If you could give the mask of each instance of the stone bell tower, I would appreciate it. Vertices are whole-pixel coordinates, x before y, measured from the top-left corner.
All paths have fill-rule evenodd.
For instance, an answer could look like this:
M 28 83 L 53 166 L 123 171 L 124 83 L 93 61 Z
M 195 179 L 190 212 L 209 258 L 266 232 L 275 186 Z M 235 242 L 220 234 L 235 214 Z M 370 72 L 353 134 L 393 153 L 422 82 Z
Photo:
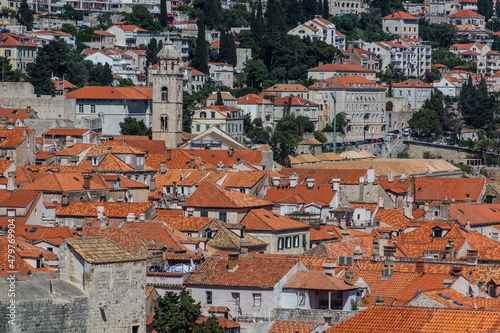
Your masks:
M 182 143 L 182 117 L 183 95 L 182 84 L 183 86 L 183 78 L 179 68 L 180 55 L 175 49 L 171 40 L 167 39 L 157 56 L 158 62 L 157 70 L 151 74 L 151 79 L 153 90 L 153 103 L 152 136 L 153 140 L 164 140 L 167 148 L 175 148 Z

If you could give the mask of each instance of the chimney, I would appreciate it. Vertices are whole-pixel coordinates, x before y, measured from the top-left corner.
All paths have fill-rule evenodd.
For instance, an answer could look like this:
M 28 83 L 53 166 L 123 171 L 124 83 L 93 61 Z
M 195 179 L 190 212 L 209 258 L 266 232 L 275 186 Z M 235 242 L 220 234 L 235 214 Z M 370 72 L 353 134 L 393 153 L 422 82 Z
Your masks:
M 190 150 L 190 155 L 193 156 L 194 156 L 194 150 L 192 147 Z
M 453 259 L 454 257 L 454 240 L 452 239 L 448 239 L 445 248 L 445 259 Z
M 405 206 L 403 210 L 404 216 L 408 218 L 409 219 L 414 219 L 413 214 L 413 203 L 414 197 L 410 196 L 407 196 L 406 198 L 406 202 Z
M 98 206 L 97 209 L 97 218 L 99 219 L 103 219 L 101 218 L 105 217 L 104 210 L 105 210 L 104 206 Z
M 173 182 L 172 189 L 172 195 L 173 197 L 177 197 L 177 182 Z
M 139 216 L 139 220 L 140 222 L 144 222 L 146 219 L 146 215 L 143 213 L 142 212 Z
M 396 248 L 397 247 L 393 246 L 387 245 L 388 246 L 384 246 L 384 256 L 385 260 L 389 260 L 393 261 L 395 260 Z
M 229 253 L 228 256 L 228 265 L 227 267 L 229 271 L 233 271 L 237 269 L 239 253 L 235 252 L 236 253 Z
M 340 190 L 340 178 L 333 178 L 332 181 L 332 190 L 335 192 L 339 192 Z
M 199 166 L 199 170 L 202 171 L 206 170 L 205 169 L 205 163 L 204 162 L 200 162 Z
M 233 157 L 234 153 L 234 148 L 230 148 L 228 151 L 228 155 L 231 159 Z
M 149 187 L 149 191 L 152 192 L 156 190 L 156 177 L 152 176 L 154 177 L 151 177 Z
M 467 250 L 467 265 L 470 266 L 477 266 L 478 254 L 477 250 Z
M 351 271 L 346 271 L 345 276 L 345 282 L 350 285 L 354 285 L 353 284 L 354 273 Z
M 171 159 L 171 149 L 167 149 L 166 151 L 166 155 L 167 161 L 170 161 Z
M 248 253 L 249 248 L 250 244 L 249 242 L 241 242 L 240 245 L 240 252 L 243 253 Z
M 84 173 L 83 176 L 84 180 L 83 184 L 83 188 L 86 190 L 90 190 L 90 181 L 92 178 L 92 173 Z
M 446 288 L 450 289 L 453 283 L 453 280 L 451 279 L 444 279 L 443 281 L 445 288 Z
M 100 229 L 106 229 L 108 227 L 109 223 L 109 219 L 105 216 L 104 216 L 100 218 Z
M 274 187 L 276 187 L 280 185 L 280 177 L 272 177 L 272 183 Z
M 384 299 L 380 293 L 379 295 L 376 299 L 376 304 L 381 305 L 384 303 Z
M 130 223 L 134 222 L 135 218 L 135 214 L 133 213 L 129 213 L 127 216 L 126 222 L 129 223 Z
M 371 255 L 371 259 L 370 259 L 372 263 L 375 263 L 379 261 L 379 256 L 378 252 L 374 250 Z
M 297 186 L 299 177 L 295 173 L 289 177 L 290 187 L 291 188 L 295 188 Z
M 358 261 L 358 262 L 362 259 L 363 251 L 359 246 L 356 246 L 354 250 L 353 251 L 353 260 Z
M 325 274 L 332 276 L 335 275 L 335 268 L 337 267 L 337 263 L 335 262 L 325 262 L 327 261 L 323 262 L 322 266 Z
M 424 204 L 423 210 L 425 211 L 423 212 L 428 212 L 430 207 L 429 206 L 429 202 L 426 201 Z
M 378 197 L 378 207 L 379 209 L 383 209 L 384 207 L 384 198 L 382 197 Z
M 390 172 L 389 174 L 388 172 L 388 181 L 389 183 L 393 183 L 394 181 L 394 173 Z
M 347 221 L 345 217 L 341 217 L 340 220 L 340 227 L 344 229 L 347 227 Z
M 491 237 L 493 240 L 498 242 L 499 240 L 499 233 L 497 228 L 495 231 L 495 228 L 493 232 L 492 230 Z
M 18 184 L 17 183 L 17 176 L 16 172 L 12 171 L 11 171 L 6 175 L 8 176 L 7 187 L 6 191 L 9 192 L 15 192 L 17 189 Z
M 167 162 L 165 161 L 161 161 L 160 164 L 160 174 L 164 174 L 166 173 L 168 169 L 167 168 Z
M 454 277 L 459 277 L 461 272 L 464 269 L 460 266 L 454 266 L 452 269 L 452 273 Z
M 193 158 L 192 157 L 189 161 L 189 168 L 191 169 L 195 169 L 195 159 Z
M 342 230 L 341 231 L 342 237 L 344 240 L 349 238 L 350 230 L 348 229 L 344 229 Z
M 360 202 L 364 202 L 364 189 L 365 177 L 363 176 L 362 175 L 359 179 L 359 194 L 358 201 Z
M 424 261 L 422 260 L 417 260 L 416 262 L 415 271 L 417 274 L 421 274 L 425 273 L 425 268 Z
M 224 167 L 224 165 L 222 161 L 218 161 L 216 166 L 217 170 L 218 171 L 222 171 Z
M 368 184 L 373 184 L 375 180 L 375 169 L 370 168 L 370 169 L 367 170 L 366 179 Z
M 314 187 L 315 179 L 311 178 L 307 178 L 306 183 L 307 181 L 307 188 L 309 189 L 313 189 Z
M 393 266 L 394 262 L 394 261 L 390 259 L 387 259 L 385 260 L 384 261 L 383 276 L 391 276 L 394 272 Z

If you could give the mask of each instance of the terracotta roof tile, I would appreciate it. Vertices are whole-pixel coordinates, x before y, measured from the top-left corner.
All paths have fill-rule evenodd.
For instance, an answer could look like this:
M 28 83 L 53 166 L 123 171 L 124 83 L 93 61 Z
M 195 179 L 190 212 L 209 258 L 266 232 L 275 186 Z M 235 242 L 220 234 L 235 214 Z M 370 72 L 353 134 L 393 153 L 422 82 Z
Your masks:
M 308 188 L 307 185 L 298 185 L 293 188 L 282 185 L 279 187 L 271 187 L 266 194 L 265 199 L 274 202 L 289 202 L 286 199 L 297 195 L 301 197 L 306 205 L 313 202 L 317 203 L 322 202 L 326 205 L 330 204 L 336 194 L 333 190 L 331 186 L 325 185 L 316 185 L 312 188 Z
M 398 11 L 396 12 L 391 14 L 387 16 L 383 17 L 383 19 L 407 19 L 418 20 L 418 18 L 403 11 Z
M 342 73 L 343 72 L 362 72 L 375 73 L 376 71 L 361 66 L 355 62 L 348 62 L 344 64 L 327 64 L 317 67 L 309 69 L 309 71 L 329 71 Z
M 140 214 L 145 213 L 148 218 L 148 211 L 155 205 L 151 203 L 121 202 L 73 202 L 65 207 L 61 207 L 57 209 L 57 216 L 75 216 L 91 218 L 92 217 L 97 217 L 97 207 L 102 206 L 104 207 L 104 215 L 109 218 L 126 218 L 129 213 L 134 213 L 136 218 L 140 216 Z
M 68 239 L 66 241 L 69 247 L 71 247 L 89 263 L 97 264 L 132 261 L 141 261 L 146 260 L 146 256 L 140 255 L 132 252 L 124 248 L 118 244 L 104 237 L 92 238 Z
M 84 226 L 82 230 L 82 235 L 85 237 L 95 238 L 98 237 L 104 237 L 120 245 L 124 248 L 135 253 L 143 254 L 147 254 L 147 242 L 142 238 L 139 230 L 131 230 L 120 228 L 112 228 L 100 229 L 100 228 Z
M 278 230 L 301 229 L 308 229 L 311 227 L 304 223 L 279 215 L 273 213 L 265 209 L 253 209 L 247 213 L 241 222 L 247 230 Z
M 308 333 L 312 332 L 317 325 L 314 323 L 304 322 L 290 321 L 286 321 L 278 320 L 273 323 L 272 327 L 267 331 L 270 333 Z
M 84 99 L 95 100 L 152 100 L 152 88 L 135 86 L 133 87 L 102 87 L 90 86 L 71 92 L 70 92 L 65 95 L 66 98 Z

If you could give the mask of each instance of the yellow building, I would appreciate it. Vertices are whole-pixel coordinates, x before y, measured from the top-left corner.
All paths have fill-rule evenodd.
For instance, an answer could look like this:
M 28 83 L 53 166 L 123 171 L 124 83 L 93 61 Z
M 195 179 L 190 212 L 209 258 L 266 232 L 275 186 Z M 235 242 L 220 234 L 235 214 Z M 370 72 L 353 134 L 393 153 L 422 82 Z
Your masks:
M 9 59 L 13 70 L 19 69 L 25 71 L 28 64 L 34 62 L 37 55 L 37 46 L 33 43 L 29 37 L 16 35 L 9 33 L 5 33 L 0 36 L 0 55 L 5 57 Z

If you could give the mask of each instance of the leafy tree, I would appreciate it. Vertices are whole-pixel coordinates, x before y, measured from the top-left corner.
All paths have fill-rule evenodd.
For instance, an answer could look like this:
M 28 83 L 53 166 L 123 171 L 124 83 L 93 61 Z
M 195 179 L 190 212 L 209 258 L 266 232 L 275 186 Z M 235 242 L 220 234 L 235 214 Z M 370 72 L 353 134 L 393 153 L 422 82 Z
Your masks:
M 119 86 L 122 87 L 128 87 L 135 86 L 135 85 L 131 79 L 121 79 L 119 82 Z
M 428 41 L 437 43 L 441 47 L 447 48 L 451 45 L 453 41 L 457 36 L 455 28 L 453 25 L 444 23 L 438 24 L 430 24 L 428 20 L 423 18 L 419 20 L 419 34 L 422 39 Z
M 322 143 L 326 143 L 327 142 L 327 138 L 326 137 L 322 132 L 318 131 L 314 131 L 314 138 L 317 140 Z
M 167 6 L 167 1 L 165 0 L 161 0 L 160 7 L 160 23 L 163 28 L 167 27 L 168 23 Z
M 478 0 L 477 3 L 477 12 L 485 17 L 485 21 L 487 21 L 492 17 L 493 11 L 493 0 Z
M 192 64 L 194 68 L 208 75 L 209 70 L 208 67 L 208 58 L 207 43 L 205 37 L 205 28 L 203 23 L 200 19 L 198 22 L 198 37 L 196 41 L 196 46 Z
M 294 135 L 288 132 L 279 131 L 275 131 L 271 139 L 271 147 L 273 148 L 275 161 L 283 165 L 286 165 L 288 156 L 292 150 L 297 146 L 298 140 Z
M 189 294 L 187 290 L 182 290 L 179 295 L 173 292 L 168 292 L 162 297 L 158 297 L 158 306 L 155 306 L 155 314 L 152 324 L 154 329 L 160 333 L 170 333 L 174 332 L 179 333 L 186 333 L 191 332 L 195 325 L 196 320 L 200 317 L 201 311 L 201 307 L 200 303 L 195 303 L 194 299 Z
M 37 95 L 54 95 L 54 84 L 51 79 L 50 59 L 46 57 L 37 57 L 34 63 L 27 64 L 27 73 L 29 77 L 28 81 L 34 86 L 34 90 Z
M 145 6 L 141 5 L 133 5 L 131 13 L 123 13 L 124 19 L 132 24 L 136 25 L 140 27 L 149 31 L 155 32 L 161 30 L 162 30 L 161 25 L 157 22 L 155 22 L 153 16 Z
M 149 43 L 146 48 L 146 66 L 153 65 L 157 64 L 157 55 L 161 49 L 163 45 L 161 40 L 158 44 L 155 38 L 151 38 L 150 42 Z
M 493 117 L 498 108 L 498 102 L 494 94 L 488 94 L 486 83 L 483 76 L 480 81 L 480 85 L 476 88 L 473 84 L 472 79 L 470 76 L 468 80 L 462 87 L 458 105 L 458 109 L 461 113 L 467 125 L 478 129 L 486 127 L 490 129 L 493 124 Z
M 245 63 L 244 71 L 246 75 L 246 81 L 247 85 L 251 87 L 256 88 L 260 87 L 262 83 L 268 76 L 268 72 L 267 68 L 261 59 L 252 59 Z
M 222 7 L 220 0 L 205 0 L 201 1 L 195 1 L 195 9 L 198 9 L 201 14 L 200 15 L 203 21 L 203 24 L 210 29 L 215 29 L 220 22 L 221 17 Z
M 67 4 L 63 6 L 63 9 L 66 14 L 70 19 L 74 19 L 75 21 L 75 25 L 78 25 L 78 20 L 83 20 L 83 12 L 79 11 L 78 11 L 72 6 L 68 4 Z
M 235 44 L 233 36 L 231 32 L 226 32 L 222 30 L 220 38 L 219 56 L 218 58 L 220 62 L 224 62 L 235 66 L 237 61 Z
M 76 35 L 78 31 L 76 27 L 72 24 L 63 24 L 61 30 L 62 31 L 69 34 L 73 36 L 77 36 Z
M 208 316 L 207 320 L 203 321 L 200 323 L 196 323 L 193 330 L 193 333 L 224 333 L 226 332 L 224 328 L 220 326 L 220 325 L 216 316 L 213 315 L 209 317 Z
M 263 123 L 261 118 L 255 118 L 251 124 L 245 127 L 247 136 L 253 143 L 258 144 L 265 144 L 269 143 L 270 137 L 269 132 L 265 129 L 263 127 Z M 245 117 L 247 123 L 250 119 L 250 114 Z
M 1 81 L 4 82 L 14 82 L 19 80 L 19 74 L 12 70 L 12 65 L 10 64 L 10 60 L 9 58 L 0 56 L 0 61 Z
M 22 0 L 17 13 L 16 18 L 20 25 L 26 26 L 27 30 L 32 30 L 34 17 L 35 12 L 34 12 L 28 4 L 26 0 Z
M 96 27 L 96 29 L 101 29 L 105 30 L 111 26 L 112 24 L 112 20 L 111 18 L 112 12 L 105 12 L 100 14 L 99 14 L 97 18 L 99 23 Z
M 414 113 L 412 117 L 408 122 L 411 128 L 419 130 L 421 134 L 425 135 L 429 135 L 433 133 L 436 134 L 441 134 L 442 128 L 440 121 L 439 121 L 437 112 L 433 110 L 422 108 L 418 112 Z
M 346 113 L 342 112 L 336 114 L 336 132 L 345 135 L 345 130 L 348 124 L 346 116 Z
M 121 129 L 120 132 L 123 135 L 128 135 L 147 136 L 151 137 L 152 135 L 152 129 L 147 127 L 143 120 L 138 121 L 136 118 L 130 117 L 126 117 L 123 122 L 119 123 Z

